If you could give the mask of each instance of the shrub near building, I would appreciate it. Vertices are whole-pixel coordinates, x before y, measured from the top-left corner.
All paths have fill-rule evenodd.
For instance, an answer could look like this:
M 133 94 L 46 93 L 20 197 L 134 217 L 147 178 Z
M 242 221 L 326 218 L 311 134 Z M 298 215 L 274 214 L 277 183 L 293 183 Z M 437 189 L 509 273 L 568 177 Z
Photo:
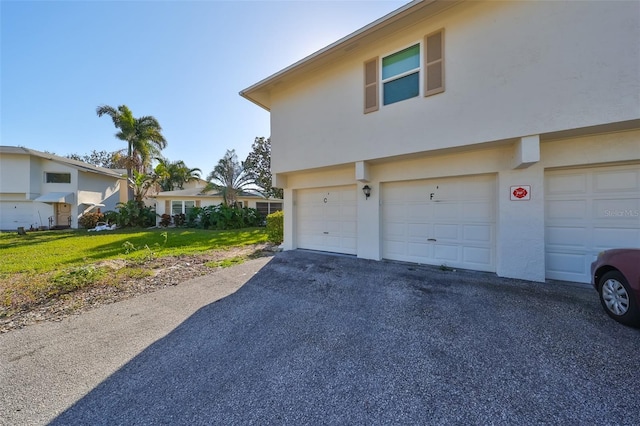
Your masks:
M 284 228 L 284 215 L 283 211 L 278 211 L 268 215 L 266 219 L 266 228 L 268 241 L 275 244 L 281 244 L 283 240 Z

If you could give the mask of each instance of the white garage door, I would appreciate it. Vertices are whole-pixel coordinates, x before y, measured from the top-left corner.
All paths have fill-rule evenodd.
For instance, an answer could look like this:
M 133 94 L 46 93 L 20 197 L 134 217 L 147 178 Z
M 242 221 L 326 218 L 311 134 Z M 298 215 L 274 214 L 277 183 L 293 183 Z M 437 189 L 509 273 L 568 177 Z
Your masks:
M 546 274 L 547 278 L 580 282 L 590 282 L 590 264 L 601 250 L 620 247 L 640 247 L 640 164 L 634 165 L 602 167 L 583 169 L 572 169 L 549 171 L 545 173 L 546 214 L 545 223 Z
M 5 201 L 0 204 L 0 230 L 5 230 L 10 231 L 15 230 L 19 227 L 29 228 L 30 226 L 35 224 L 37 227 L 37 222 L 34 218 L 34 207 L 32 202 L 10 201 Z
M 296 203 L 297 225 L 297 246 L 300 248 L 325 251 L 348 254 L 356 254 L 357 246 L 357 217 L 356 190 L 355 186 L 347 186 L 343 187 L 333 187 L 298 190 Z
M 469 177 L 386 183 L 382 187 L 383 257 L 387 259 L 488 271 L 495 271 L 495 225 L 496 183 L 493 174 Z

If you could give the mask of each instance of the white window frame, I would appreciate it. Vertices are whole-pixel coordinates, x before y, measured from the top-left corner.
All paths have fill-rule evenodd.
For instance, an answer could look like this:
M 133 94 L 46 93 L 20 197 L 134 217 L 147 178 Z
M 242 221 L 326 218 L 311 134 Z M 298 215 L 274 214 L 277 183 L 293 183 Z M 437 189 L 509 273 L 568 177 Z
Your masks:
M 402 47 L 379 56 L 379 67 L 378 71 L 379 75 L 380 87 L 378 88 L 379 92 L 380 105 L 385 107 L 408 100 L 421 97 L 423 93 L 424 67 L 424 49 L 422 40 L 417 40 Z M 384 59 L 397 53 L 412 47 L 416 45 L 419 45 L 419 56 L 418 67 L 412 69 L 385 79 L 383 79 L 383 63 Z M 388 104 L 385 103 L 384 94 L 384 88 L 386 83 L 393 81 L 412 74 L 416 73 L 416 69 L 418 73 L 418 95 Z
M 170 205 L 170 212 L 171 216 L 175 215 L 176 214 L 185 214 L 187 213 L 187 209 L 192 209 L 196 207 L 196 201 L 194 200 L 171 200 Z M 181 204 L 181 212 L 179 213 L 174 212 L 174 203 L 178 203 L 179 201 Z M 193 203 L 193 206 L 188 207 L 187 208 L 186 203 Z

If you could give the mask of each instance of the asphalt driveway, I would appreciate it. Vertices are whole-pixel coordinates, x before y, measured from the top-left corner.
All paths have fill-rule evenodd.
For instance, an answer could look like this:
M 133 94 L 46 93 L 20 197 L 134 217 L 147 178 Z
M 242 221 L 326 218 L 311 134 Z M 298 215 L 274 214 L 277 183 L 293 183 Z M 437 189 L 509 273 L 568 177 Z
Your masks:
M 80 316 L 56 328 L 43 327 L 43 347 L 38 347 L 32 334 L 21 357 L 5 354 L 4 341 L 14 350 L 23 329 L 0 337 L 0 350 L 4 373 L 0 373 L 0 417 L 14 424 L 51 423 L 55 425 L 82 424 L 191 424 L 637 424 L 640 411 L 640 330 L 624 327 L 609 319 L 600 308 L 596 293 L 588 287 L 533 283 L 498 278 L 490 274 L 366 260 L 299 251 L 280 253 L 270 260 L 259 259 L 205 279 L 233 281 L 238 291 L 210 304 L 201 292 L 197 296 L 203 305 L 174 327 L 171 306 L 189 297 L 189 287 L 176 286 L 173 297 L 137 298 L 123 312 L 135 312 L 131 325 L 113 333 L 113 306 Z M 96 316 L 88 364 L 74 371 L 62 366 L 52 374 L 33 371 L 27 384 L 22 383 L 13 368 L 55 368 L 57 355 L 63 364 L 72 352 L 81 365 L 85 357 L 68 344 L 82 317 Z M 167 324 L 159 324 L 159 306 L 165 306 Z M 48 352 L 49 343 L 58 345 L 58 354 Z M 75 397 L 66 383 L 77 381 Z M 112 357 L 127 356 L 113 365 Z M 37 325 L 24 331 L 37 334 Z

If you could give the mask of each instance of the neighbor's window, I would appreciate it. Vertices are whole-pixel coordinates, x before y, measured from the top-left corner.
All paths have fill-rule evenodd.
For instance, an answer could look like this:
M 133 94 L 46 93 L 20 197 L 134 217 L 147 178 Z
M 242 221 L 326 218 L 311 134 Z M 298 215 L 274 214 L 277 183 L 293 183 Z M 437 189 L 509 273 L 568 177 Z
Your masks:
M 183 201 L 179 201 L 175 200 L 171 202 L 171 215 L 182 214 L 186 214 L 190 211 L 195 207 L 195 201 L 191 200 Z
M 45 183 L 71 183 L 71 174 L 69 173 L 45 172 Z
M 385 57 L 382 60 L 383 105 L 386 105 L 418 96 L 420 89 L 420 44 L 417 44 Z
M 256 204 L 256 208 L 261 215 L 266 216 L 277 211 L 281 211 L 282 209 L 282 203 L 280 202 L 257 202 Z

